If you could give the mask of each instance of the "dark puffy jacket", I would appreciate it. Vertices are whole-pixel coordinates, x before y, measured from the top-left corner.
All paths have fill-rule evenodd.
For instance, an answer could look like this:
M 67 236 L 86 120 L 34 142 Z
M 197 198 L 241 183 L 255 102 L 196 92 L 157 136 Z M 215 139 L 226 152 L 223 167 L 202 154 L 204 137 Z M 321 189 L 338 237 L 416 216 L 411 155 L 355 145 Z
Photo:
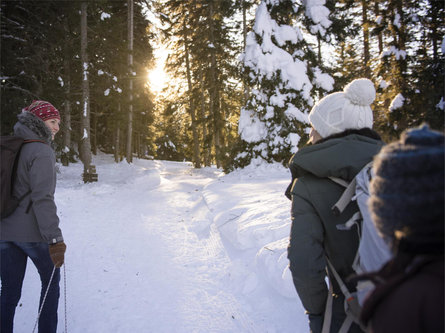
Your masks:
M 343 213 L 338 216 L 334 215 L 331 208 L 342 194 L 344 188 L 326 177 L 333 176 L 349 182 L 373 157 L 381 148 L 383 144 L 376 133 L 368 129 L 355 131 L 348 131 L 323 140 L 313 145 L 303 148 L 296 153 L 291 160 L 290 167 L 294 181 L 290 191 L 292 196 L 292 223 L 288 255 L 294 284 L 304 307 L 311 317 L 317 316 L 322 324 L 328 291 L 325 280 L 326 274 L 326 263 L 325 256 L 328 256 L 339 274 L 344 280 L 353 273 L 351 266 L 357 251 L 359 240 L 357 230 L 354 226 L 350 231 L 339 231 L 336 226 L 344 223 L 359 209 L 353 201 L 349 204 Z M 334 278 L 332 278 L 334 293 L 342 300 L 341 292 Z M 340 308 L 340 317 L 344 317 L 344 311 Z
M 54 195 L 56 184 L 55 153 L 50 145 L 51 139 L 51 133 L 42 120 L 30 113 L 26 112 L 19 115 L 19 120 L 14 127 L 14 134 L 25 139 L 39 139 L 47 143 L 35 142 L 27 143 L 22 147 L 17 168 L 17 177 L 14 183 L 13 192 L 16 197 L 21 197 L 31 189 L 31 193 L 22 200 L 13 214 L 1 220 L 0 239 L 6 241 L 31 242 L 46 242 L 50 244 L 63 241 L 62 233 L 59 227 L 59 219 L 57 215 L 57 209 L 54 200 Z
M 384 266 L 381 271 L 370 276 L 376 285 L 376 287 L 370 296 L 365 301 L 362 313 L 362 321 L 369 324 L 369 331 L 375 333 L 390 333 L 394 332 L 413 333 L 427 333 L 444 332 L 444 255 L 434 257 L 428 256 L 407 256 L 401 253 Z

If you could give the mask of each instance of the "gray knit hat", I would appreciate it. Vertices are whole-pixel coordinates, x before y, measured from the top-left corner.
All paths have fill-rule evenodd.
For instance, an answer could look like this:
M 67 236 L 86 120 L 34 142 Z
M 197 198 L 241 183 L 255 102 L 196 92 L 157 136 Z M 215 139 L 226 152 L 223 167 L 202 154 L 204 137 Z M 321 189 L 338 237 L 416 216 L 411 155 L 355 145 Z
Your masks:
M 400 140 L 384 147 L 374 160 L 374 169 L 375 175 L 371 183 L 369 206 L 374 223 L 382 236 L 396 247 L 401 242 L 415 244 L 415 252 L 422 252 L 429 253 L 432 247 L 443 252 L 444 230 L 444 161 L 445 157 L 444 138 L 443 134 L 429 129 L 426 124 L 419 128 L 408 130 L 403 133 Z

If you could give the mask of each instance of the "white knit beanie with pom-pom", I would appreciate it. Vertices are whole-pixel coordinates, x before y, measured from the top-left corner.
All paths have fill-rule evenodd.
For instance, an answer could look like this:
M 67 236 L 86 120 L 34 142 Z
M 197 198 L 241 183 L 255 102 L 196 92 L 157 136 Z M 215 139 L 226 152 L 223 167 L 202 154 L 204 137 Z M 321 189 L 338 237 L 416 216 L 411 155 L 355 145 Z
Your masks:
M 374 100 L 376 95 L 374 84 L 370 80 L 362 78 L 354 80 L 345 87 L 343 91 L 330 94 L 321 99 L 312 109 L 309 115 L 309 120 L 313 128 L 324 138 L 334 134 L 342 132 L 348 129 L 359 129 L 367 127 L 372 129 L 373 121 L 373 114 L 370 106 Z

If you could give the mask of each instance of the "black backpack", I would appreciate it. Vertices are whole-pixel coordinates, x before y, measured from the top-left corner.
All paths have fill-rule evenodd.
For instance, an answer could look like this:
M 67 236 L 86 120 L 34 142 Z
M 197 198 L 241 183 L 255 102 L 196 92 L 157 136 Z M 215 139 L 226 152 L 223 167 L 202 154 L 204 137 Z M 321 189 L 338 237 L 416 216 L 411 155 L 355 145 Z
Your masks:
M 13 184 L 16 177 L 17 162 L 18 162 L 20 151 L 23 145 L 30 142 L 44 142 L 40 140 L 24 140 L 23 138 L 15 136 L 1 136 L 0 141 L 0 145 L 1 167 L 0 171 L 1 189 L 1 217 L 2 219 L 12 214 L 20 202 L 22 200 L 31 192 L 30 190 L 19 198 L 14 197 L 12 193 L 13 189 Z

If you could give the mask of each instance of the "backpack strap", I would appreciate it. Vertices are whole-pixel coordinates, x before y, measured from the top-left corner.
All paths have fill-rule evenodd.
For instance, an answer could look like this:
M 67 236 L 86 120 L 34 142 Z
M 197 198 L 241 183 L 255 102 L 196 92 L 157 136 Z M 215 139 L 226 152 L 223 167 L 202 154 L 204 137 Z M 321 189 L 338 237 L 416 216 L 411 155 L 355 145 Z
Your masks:
M 340 178 L 336 177 L 327 177 L 332 181 L 346 188 L 343 193 L 337 202 L 333 205 L 332 209 L 333 213 L 337 216 L 342 213 L 350 201 L 354 199 L 357 183 L 356 177 L 353 178 L 350 183 Z M 370 174 L 370 170 L 373 162 L 371 161 L 364 166 L 357 174 L 361 173 L 361 170 L 366 169 L 368 174 L 368 177 L 371 178 Z
M 330 176 L 329 178 L 328 176 L 329 179 L 338 184 L 346 188 L 348 187 L 350 183 L 342 179 L 342 178 Z
M 323 324 L 321 333 L 330 333 L 330 329 L 332 320 L 332 316 L 333 298 L 333 288 L 332 283 L 330 279 L 328 279 L 329 287 L 328 294 L 328 298 L 327 298 L 325 310 L 323 318 Z
M 354 177 L 350 183 L 348 183 L 342 179 L 334 177 L 329 177 L 329 179 L 330 179 L 336 183 L 346 188 L 341 196 L 337 202 L 333 205 L 332 209 L 333 213 L 337 216 L 341 214 L 352 199 L 355 194 L 356 184 L 356 180 Z
M 352 294 L 346 286 L 345 284 L 331 262 L 328 257 L 325 257 L 329 267 L 342 292 L 345 297 L 345 309 L 346 317 L 338 333 L 347 333 L 353 322 L 354 322 L 360 326 L 364 331 L 364 327 L 360 321 L 360 315 L 362 308 L 359 303 L 356 293 Z
M 347 333 L 353 322 L 354 321 L 351 315 L 347 314 L 347 315 L 343 323 L 338 332 L 339 333 Z
M 345 298 L 345 309 L 346 317 L 338 333 L 347 333 L 349 329 L 353 322 L 357 322 L 360 326 L 359 320 L 360 317 L 361 307 L 358 302 L 356 295 L 352 295 L 348 289 L 339 275 L 331 262 L 328 257 L 325 257 L 328 265 L 342 292 Z M 332 316 L 332 300 L 329 302 L 329 297 L 332 297 L 332 286 L 330 281 L 330 296 L 328 296 L 328 300 L 326 306 L 325 312 L 325 316 L 328 315 Z M 323 325 L 322 333 L 329 333 L 331 319 L 328 319 L 329 325 Z M 328 305 L 331 309 L 328 311 Z
M 42 140 L 38 139 L 27 139 L 29 140 L 24 140 L 23 143 L 26 143 L 39 142 L 46 144 L 48 144 Z
M 326 260 L 330 269 L 336 280 L 339 286 L 347 301 L 351 298 L 353 297 L 344 283 L 334 267 L 330 260 L 326 256 Z

